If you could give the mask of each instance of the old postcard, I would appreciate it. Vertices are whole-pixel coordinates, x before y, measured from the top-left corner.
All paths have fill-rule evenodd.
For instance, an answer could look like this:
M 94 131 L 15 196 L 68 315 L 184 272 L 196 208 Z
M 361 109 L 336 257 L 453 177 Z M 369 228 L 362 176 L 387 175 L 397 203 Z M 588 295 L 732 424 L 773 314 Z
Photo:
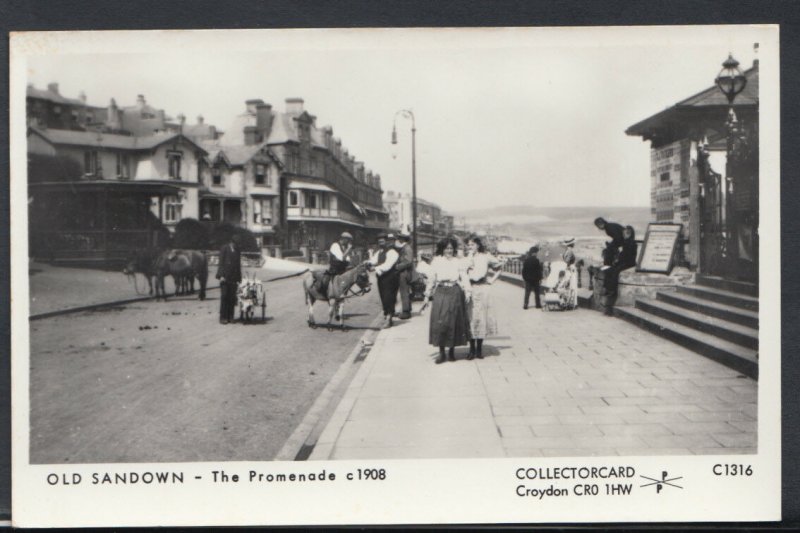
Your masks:
M 185 31 L 28 32 L 11 35 L 13 523 L 20 527 L 650 522 L 779 520 L 781 505 L 780 403 L 779 52 L 778 26 L 736 26 Z

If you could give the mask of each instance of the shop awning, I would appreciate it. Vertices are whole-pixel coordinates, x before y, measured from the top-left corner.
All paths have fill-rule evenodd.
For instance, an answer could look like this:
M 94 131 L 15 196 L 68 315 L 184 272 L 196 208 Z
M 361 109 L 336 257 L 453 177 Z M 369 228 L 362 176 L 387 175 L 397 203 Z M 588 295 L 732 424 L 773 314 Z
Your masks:
M 350 200 L 353 206 L 360 215 L 366 217 L 367 215 L 365 210 L 360 205 L 355 202 L 351 200 Z
M 336 190 L 325 184 L 302 180 L 294 179 L 289 181 L 288 188 L 291 189 L 300 189 L 321 191 L 330 192 L 336 192 Z
M 222 191 L 205 190 L 201 190 L 199 194 L 200 198 L 227 199 L 240 200 L 244 200 L 244 196 Z

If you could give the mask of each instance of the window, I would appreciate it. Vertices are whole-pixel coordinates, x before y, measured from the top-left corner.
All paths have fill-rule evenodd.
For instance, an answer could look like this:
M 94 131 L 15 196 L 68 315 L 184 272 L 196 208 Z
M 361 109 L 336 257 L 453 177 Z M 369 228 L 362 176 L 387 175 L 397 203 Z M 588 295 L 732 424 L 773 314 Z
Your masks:
M 98 151 L 86 151 L 84 154 L 84 170 L 86 175 L 93 176 L 97 176 L 101 175 L 100 161 Z
M 181 220 L 182 204 L 178 196 L 164 196 L 164 203 L 165 207 L 164 214 L 164 222 L 171 223 L 177 222 Z
M 178 151 L 167 151 L 169 178 L 179 180 L 181 179 L 181 168 L 182 152 Z
M 324 193 L 320 195 L 320 207 L 323 209 L 328 209 L 329 207 L 328 195 Z
M 130 179 L 129 166 L 129 158 L 128 154 L 124 154 L 118 153 L 116 156 L 116 174 L 118 178 L 123 179 Z
M 254 201 L 253 207 L 254 217 L 253 222 L 256 224 L 272 224 L 272 218 L 273 214 L 272 205 L 272 200 L 270 199 L 258 200 L 258 199 Z
M 255 185 L 269 185 L 267 178 L 267 166 L 262 163 L 255 163 Z
M 299 205 L 299 199 L 298 192 L 296 191 L 289 191 L 289 197 L 288 202 L 289 206 L 295 206 L 295 207 Z
M 666 182 L 670 180 L 670 174 L 669 172 L 665 172 L 660 174 L 660 182 Z
M 306 207 L 312 208 L 314 209 L 318 207 L 317 197 L 317 193 L 306 193 Z
M 222 174 L 219 165 L 214 165 L 211 170 L 212 180 L 212 185 L 217 186 L 223 186 L 222 178 Z

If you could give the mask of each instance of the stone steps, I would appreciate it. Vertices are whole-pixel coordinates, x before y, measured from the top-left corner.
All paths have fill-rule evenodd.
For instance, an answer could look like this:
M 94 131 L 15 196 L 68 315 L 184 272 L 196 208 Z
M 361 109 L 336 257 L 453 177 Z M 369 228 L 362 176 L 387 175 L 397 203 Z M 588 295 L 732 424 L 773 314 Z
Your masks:
M 687 294 L 699 298 L 740 308 L 754 311 L 758 311 L 758 298 L 732 291 L 705 286 L 698 285 L 677 286 L 678 293 Z
M 754 379 L 758 379 L 758 351 L 720 338 L 712 334 L 702 332 L 692 328 L 655 315 L 642 309 L 629 307 L 614 308 L 615 314 L 645 329 L 723 364 L 744 374 Z
M 677 286 L 675 291 L 657 291 L 654 298 L 638 298 L 634 307 L 621 307 L 614 310 L 617 315 L 648 330 L 757 379 L 758 369 L 759 320 L 758 315 L 758 288 L 755 284 L 698 274 L 693 285 Z
M 659 292 L 657 295 L 657 300 L 673 304 L 686 309 L 703 313 L 707 315 L 757 329 L 759 325 L 758 312 L 734 306 L 724 304 L 678 292 Z

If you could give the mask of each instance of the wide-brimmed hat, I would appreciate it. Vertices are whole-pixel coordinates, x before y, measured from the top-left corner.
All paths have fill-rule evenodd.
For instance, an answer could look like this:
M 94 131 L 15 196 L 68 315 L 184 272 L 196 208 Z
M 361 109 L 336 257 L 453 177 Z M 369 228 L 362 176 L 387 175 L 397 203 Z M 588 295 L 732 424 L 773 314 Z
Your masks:
M 538 245 L 534 245 L 529 249 L 529 253 L 535 254 L 536 253 L 539 251 L 539 247 Z
M 569 237 L 571 238 L 564 239 L 561 243 L 565 246 L 569 246 L 574 245 L 576 240 L 575 239 L 574 237 Z
M 406 241 L 411 239 L 411 234 L 406 230 L 401 230 L 397 236 L 399 239 L 406 240 Z
M 353 240 L 353 235 L 348 232 L 344 232 L 340 235 L 340 239 L 348 239 Z
M 395 239 L 396 237 L 394 233 L 387 233 L 385 237 L 386 239 L 391 240 Z

